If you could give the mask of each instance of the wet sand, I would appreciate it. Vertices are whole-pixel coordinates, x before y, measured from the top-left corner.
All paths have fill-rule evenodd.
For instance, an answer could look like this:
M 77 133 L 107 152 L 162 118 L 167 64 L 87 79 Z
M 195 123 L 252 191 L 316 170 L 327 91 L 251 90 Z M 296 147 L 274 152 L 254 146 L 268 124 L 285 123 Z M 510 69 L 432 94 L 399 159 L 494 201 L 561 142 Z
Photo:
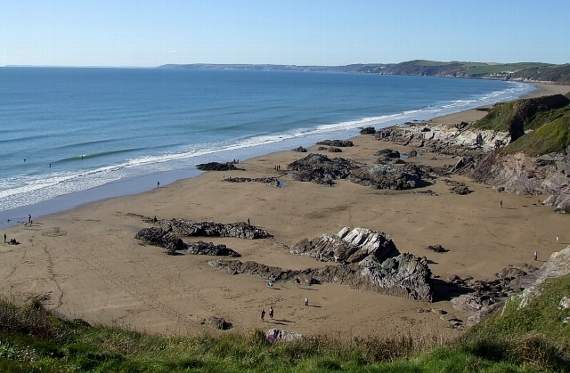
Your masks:
M 255 158 L 240 164 L 246 171 L 210 172 L 147 193 L 102 201 L 40 219 L 31 226 L 18 226 L 7 230 L 8 237 L 15 237 L 23 244 L 16 246 L 0 245 L 0 293 L 19 302 L 36 295 L 48 295 L 47 307 L 71 318 L 81 318 L 93 323 L 122 326 L 151 333 L 194 334 L 213 331 L 200 324 L 201 319 L 211 316 L 222 316 L 233 322 L 236 332 L 277 327 L 308 334 L 327 334 L 341 339 L 355 336 L 409 334 L 449 337 L 459 334 L 435 313 L 417 313 L 421 307 L 449 310 L 451 316 L 465 317 L 444 300 L 429 304 L 333 284 L 299 287 L 294 283 L 279 283 L 272 289 L 267 288 L 263 280 L 245 275 L 232 276 L 212 269 L 207 263 L 214 258 L 199 256 L 168 256 L 158 247 L 143 245 L 133 238 L 136 232 L 146 226 L 140 216 L 176 217 L 229 223 L 248 219 L 276 236 L 267 240 L 201 239 L 225 244 L 241 253 L 243 259 L 294 269 L 324 265 L 310 258 L 289 255 L 287 248 L 302 239 L 338 231 L 343 226 L 360 226 L 389 233 L 400 251 L 429 257 L 434 274 L 444 279 L 453 274 L 485 279 L 509 264 L 533 263 L 532 253 L 537 250 L 541 259 L 564 247 L 570 240 L 567 216 L 555 214 L 548 208 L 537 205 L 539 198 L 497 192 L 490 187 L 459 177 L 452 178 L 464 182 L 475 192 L 465 196 L 452 194 L 441 178 L 431 186 L 411 191 L 379 191 L 343 180 L 333 187 L 295 181 L 289 176 L 280 176 L 285 183 L 283 188 L 257 183 L 230 183 L 221 181 L 226 176 L 262 177 L 280 175 L 273 169 L 278 163 L 284 171 L 287 164 L 308 154 L 287 151 Z M 412 149 L 376 141 L 372 135 L 354 138 L 355 146 L 335 155 L 373 164 L 375 151 L 388 147 L 402 151 Z M 418 158 L 412 161 L 436 166 L 451 165 L 457 160 L 452 157 L 419 152 Z M 275 308 L 275 320 L 262 322 L 259 318 L 260 309 L 271 305 Z M 449 252 L 439 255 L 424 248 L 432 244 L 442 244 Z M 309 297 L 311 307 L 302 306 L 304 297 Z M 417 193 L 429 189 L 438 194 Z M 451 121 L 466 120 L 456 116 Z

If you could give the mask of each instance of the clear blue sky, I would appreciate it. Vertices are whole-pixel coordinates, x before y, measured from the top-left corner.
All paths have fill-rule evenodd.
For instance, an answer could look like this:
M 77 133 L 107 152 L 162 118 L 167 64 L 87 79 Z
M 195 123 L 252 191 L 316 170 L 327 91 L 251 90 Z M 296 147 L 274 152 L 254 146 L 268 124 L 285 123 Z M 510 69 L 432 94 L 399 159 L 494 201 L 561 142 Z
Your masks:
M 541 61 L 557 63 L 570 62 L 570 0 L 493 0 L 423 0 L 373 1 L 369 0 L 160 0 L 0 0 L 0 64 L 63 65 L 152 66 L 168 63 L 255 63 L 332 65 L 362 62 L 396 62 L 413 59 L 464 60 L 505 62 L 512 61 Z

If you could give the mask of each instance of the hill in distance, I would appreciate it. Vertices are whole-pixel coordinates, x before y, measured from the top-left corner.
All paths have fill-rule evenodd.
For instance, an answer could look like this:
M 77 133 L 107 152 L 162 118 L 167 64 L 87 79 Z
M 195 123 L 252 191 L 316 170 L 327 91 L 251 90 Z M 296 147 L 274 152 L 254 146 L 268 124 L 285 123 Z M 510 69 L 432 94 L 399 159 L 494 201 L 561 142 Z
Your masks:
M 558 65 L 536 62 L 523 62 L 502 64 L 498 63 L 470 62 L 453 61 L 449 62 L 422 60 L 415 60 L 392 64 L 383 64 L 379 63 L 365 64 L 355 64 L 340 66 L 310 66 L 288 65 L 254 64 L 169 64 L 158 67 L 164 69 L 222 70 L 285 71 L 343 72 L 372 73 L 386 75 L 404 75 L 475 78 L 511 80 L 524 80 L 562 82 L 570 82 L 570 64 Z

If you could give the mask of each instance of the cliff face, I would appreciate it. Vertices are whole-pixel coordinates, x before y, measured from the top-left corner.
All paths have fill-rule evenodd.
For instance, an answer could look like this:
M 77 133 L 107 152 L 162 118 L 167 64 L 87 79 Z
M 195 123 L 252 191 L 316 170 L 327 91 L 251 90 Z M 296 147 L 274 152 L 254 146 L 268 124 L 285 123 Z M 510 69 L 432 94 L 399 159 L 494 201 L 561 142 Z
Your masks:
M 524 136 L 527 131 L 539 128 L 543 125 L 549 123 L 570 112 L 570 101 L 565 95 L 554 95 L 527 99 L 523 99 L 512 102 L 502 103 L 495 105 L 485 117 L 474 124 L 474 128 L 501 131 L 507 131 L 510 135 L 510 141 L 513 142 Z

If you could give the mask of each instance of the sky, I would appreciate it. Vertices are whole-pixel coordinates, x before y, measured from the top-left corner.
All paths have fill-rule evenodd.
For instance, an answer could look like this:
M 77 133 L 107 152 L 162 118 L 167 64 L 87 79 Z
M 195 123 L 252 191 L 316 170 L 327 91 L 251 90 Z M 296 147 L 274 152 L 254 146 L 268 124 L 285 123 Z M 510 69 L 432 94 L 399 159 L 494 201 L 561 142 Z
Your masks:
M 147 67 L 170 63 L 258 63 L 312 65 L 340 65 L 354 63 L 389 63 L 417 59 L 500 62 L 535 61 L 558 63 L 570 63 L 570 0 L 476 0 L 394 0 L 390 1 L 356 0 L 65 0 L 0 0 L 0 65 L 117 66 L 136 66 Z

